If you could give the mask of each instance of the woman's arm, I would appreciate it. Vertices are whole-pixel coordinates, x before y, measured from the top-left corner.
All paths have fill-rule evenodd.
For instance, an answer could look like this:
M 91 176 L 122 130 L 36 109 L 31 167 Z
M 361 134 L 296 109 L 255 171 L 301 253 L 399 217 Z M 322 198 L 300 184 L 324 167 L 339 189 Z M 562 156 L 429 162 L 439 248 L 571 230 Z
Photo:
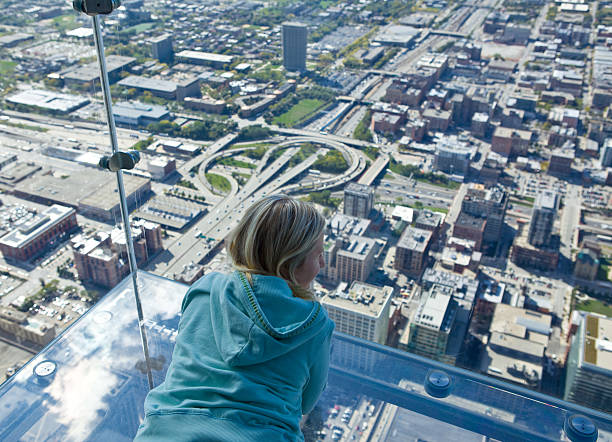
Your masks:
M 332 326 L 325 332 L 325 337 L 318 347 L 314 357 L 313 362 L 310 368 L 310 377 L 303 389 L 302 398 L 302 414 L 307 414 L 313 409 L 325 387 L 327 383 L 330 354 L 330 347 L 333 328 Z

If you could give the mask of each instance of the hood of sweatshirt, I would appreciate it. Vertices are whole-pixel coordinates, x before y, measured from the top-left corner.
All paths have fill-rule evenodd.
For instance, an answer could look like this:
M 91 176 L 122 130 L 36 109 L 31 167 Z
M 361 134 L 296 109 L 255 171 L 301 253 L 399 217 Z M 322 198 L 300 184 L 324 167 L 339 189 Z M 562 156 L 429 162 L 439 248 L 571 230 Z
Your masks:
M 245 366 L 263 363 L 286 353 L 303 344 L 323 332 L 330 332 L 329 327 L 333 328 L 333 323 L 328 319 L 327 314 L 318 302 L 305 300 L 294 297 L 286 281 L 278 277 L 261 275 L 252 275 L 252 284 L 250 284 L 245 274 L 240 272 L 234 272 L 229 275 L 211 274 L 202 279 L 203 289 L 210 294 L 211 322 L 216 345 L 225 362 L 232 366 Z

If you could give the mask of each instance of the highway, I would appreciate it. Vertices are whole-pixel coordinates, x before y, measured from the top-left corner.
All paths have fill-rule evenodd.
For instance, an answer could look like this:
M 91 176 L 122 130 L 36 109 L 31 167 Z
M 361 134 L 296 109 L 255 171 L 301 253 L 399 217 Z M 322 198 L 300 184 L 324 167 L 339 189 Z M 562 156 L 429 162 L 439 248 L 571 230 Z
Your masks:
M 199 239 L 192 240 L 191 232 L 195 236 L 199 234 L 212 239 L 214 245 L 223 240 L 241 217 L 245 209 L 255 200 L 271 193 L 285 193 L 313 191 L 339 186 L 354 179 L 365 170 L 365 159 L 360 151 L 349 147 L 337 141 L 333 141 L 319 134 L 312 134 L 309 136 L 295 137 L 268 150 L 249 180 L 242 188 L 225 197 L 214 206 L 209 213 L 190 228 L 184 235 L 169 246 L 167 250 L 147 265 L 148 270 L 171 277 L 182 271 L 185 266 L 200 260 L 210 249 L 210 241 Z M 299 151 L 299 145 L 306 142 L 319 143 L 328 148 L 338 149 L 348 161 L 350 167 L 343 174 L 330 178 L 318 180 L 310 186 L 297 184 L 286 184 L 308 169 L 317 158 L 317 154 L 312 155 L 305 161 L 287 170 L 286 163 Z M 214 160 L 231 153 L 222 151 L 207 159 L 200 167 L 200 177 Z M 265 166 L 272 151 L 287 147 L 285 152 L 270 165 Z M 244 148 L 232 149 L 231 155 L 244 150 Z

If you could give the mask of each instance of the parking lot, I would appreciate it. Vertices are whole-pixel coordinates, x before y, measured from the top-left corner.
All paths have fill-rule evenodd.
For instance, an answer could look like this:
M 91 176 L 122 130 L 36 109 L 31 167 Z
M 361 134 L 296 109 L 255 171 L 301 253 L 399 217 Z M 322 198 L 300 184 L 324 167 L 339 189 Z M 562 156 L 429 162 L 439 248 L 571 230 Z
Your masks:
M 316 440 L 321 441 L 363 441 L 367 440 L 376 420 L 377 414 L 380 408 L 379 402 L 360 396 L 346 404 L 346 400 L 341 403 L 327 403 L 323 405 L 324 409 L 324 420 L 323 428 L 315 433 Z

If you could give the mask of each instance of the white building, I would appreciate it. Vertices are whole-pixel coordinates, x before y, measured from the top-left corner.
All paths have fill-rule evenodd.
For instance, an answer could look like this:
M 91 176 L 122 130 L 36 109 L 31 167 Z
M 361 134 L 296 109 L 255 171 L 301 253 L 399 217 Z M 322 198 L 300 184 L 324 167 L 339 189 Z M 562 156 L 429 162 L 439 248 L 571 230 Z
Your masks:
M 389 321 L 389 312 L 394 288 L 387 286 L 379 287 L 355 280 L 347 291 L 347 283 L 341 283 L 336 290 L 327 295 L 321 300 L 321 304 L 327 309 L 330 317 L 336 324 L 336 331 L 381 344 L 386 344 Z

